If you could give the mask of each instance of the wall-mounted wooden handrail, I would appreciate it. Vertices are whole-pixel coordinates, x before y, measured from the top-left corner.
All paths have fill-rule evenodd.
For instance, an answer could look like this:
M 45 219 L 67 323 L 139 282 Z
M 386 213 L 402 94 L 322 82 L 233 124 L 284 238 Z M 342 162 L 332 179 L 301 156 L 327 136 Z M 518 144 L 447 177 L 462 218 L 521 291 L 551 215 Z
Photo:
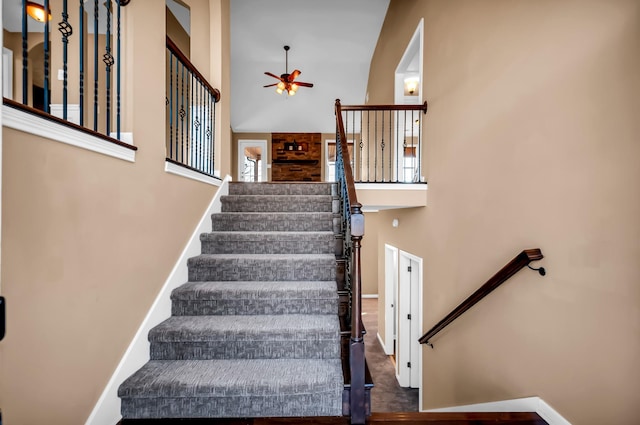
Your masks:
M 521 269 L 528 266 L 530 262 L 540 260 L 544 258 L 540 249 L 536 248 L 523 251 L 519 254 L 492 277 L 483 285 L 459 305 L 419 339 L 419 343 L 431 345 L 429 340 L 456 319 L 468 310 L 515 274 Z

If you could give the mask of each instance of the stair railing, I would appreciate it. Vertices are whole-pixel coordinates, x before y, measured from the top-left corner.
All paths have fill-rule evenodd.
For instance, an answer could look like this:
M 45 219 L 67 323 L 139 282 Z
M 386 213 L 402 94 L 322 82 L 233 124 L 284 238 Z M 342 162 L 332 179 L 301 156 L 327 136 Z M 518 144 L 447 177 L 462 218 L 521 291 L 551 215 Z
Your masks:
M 349 348 L 349 367 L 350 379 L 349 408 L 352 424 L 364 424 L 368 411 L 366 399 L 365 380 L 365 349 L 363 336 L 364 332 L 361 316 L 361 241 L 364 235 L 364 216 L 362 212 L 362 206 L 358 201 L 353 176 L 339 98 L 336 102 L 336 179 L 341 202 L 341 214 L 343 242 L 343 254 L 346 259 L 345 269 L 346 285 L 350 295 L 349 310 L 348 314 L 351 330 Z
M 167 52 L 167 91 L 166 95 L 167 115 L 167 161 L 171 162 L 209 176 L 215 177 L 215 138 L 215 122 L 216 116 L 215 105 L 220 99 L 220 91 L 212 86 L 168 36 L 166 40 Z
M 533 270 L 538 271 L 540 275 L 544 276 L 547 272 L 543 267 L 537 268 L 530 267 L 530 262 L 541 260 L 544 256 L 539 248 L 524 250 L 514 258 L 484 284 L 434 326 L 419 339 L 419 343 L 428 345 L 434 348 L 430 341 L 433 337 L 476 304 L 523 268 L 528 267 Z
M 341 105 L 340 109 L 350 153 L 351 166 L 353 173 L 353 178 L 356 183 L 425 183 L 422 162 L 423 151 L 422 120 L 427 111 L 427 101 L 422 104 L 415 105 Z
M 52 8 L 49 0 L 45 0 L 39 4 L 22 0 L 19 18 L 4 16 L 4 21 L 21 22 L 21 50 L 14 52 L 22 64 L 20 72 L 21 84 L 20 93 L 5 93 L 4 104 L 80 130 L 111 141 L 121 140 L 121 71 L 122 53 L 121 42 L 122 25 L 121 8 L 131 0 L 90 0 L 71 3 L 67 0 L 62 0 L 58 8 Z M 35 61 L 35 47 L 30 48 L 30 37 L 39 38 L 42 32 L 42 61 Z M 53 77 L 52 52 L 61 52 L 62 61 L 57 77 Z M 70 63 L 77 63 L 78 68 L 73 70 L 78 76 L 77 81 L 71 81 L 69 75 Z M 70 49 L 68 43 L 76 39 L 77 50 Z M 61 98 L 61 104 L 51 103 L 54 98 Z M 55 27 L 61 33 L 55 37 Z M 72 84 L 77 86 L 70 90 Z

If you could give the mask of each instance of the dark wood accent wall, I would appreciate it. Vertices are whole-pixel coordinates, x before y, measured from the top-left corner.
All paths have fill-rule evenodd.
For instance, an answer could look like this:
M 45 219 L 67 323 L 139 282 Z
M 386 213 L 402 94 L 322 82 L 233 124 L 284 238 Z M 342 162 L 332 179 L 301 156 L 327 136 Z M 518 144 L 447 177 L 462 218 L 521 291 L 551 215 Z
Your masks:
M 316 182 L 321 181 L 322 151 L 322 141 L 320 133 L 272 133 L 272 181 L 312 181 Z

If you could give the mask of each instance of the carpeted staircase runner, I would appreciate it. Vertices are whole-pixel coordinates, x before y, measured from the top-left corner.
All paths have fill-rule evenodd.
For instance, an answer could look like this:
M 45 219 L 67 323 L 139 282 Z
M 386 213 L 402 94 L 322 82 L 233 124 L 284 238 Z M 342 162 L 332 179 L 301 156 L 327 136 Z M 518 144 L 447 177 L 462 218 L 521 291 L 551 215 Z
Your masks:
M 125 419 L 261 417 L 274 416 L 340 416 L 342 412 L 343 377 L 340 356 L 340 336 L 333 227 L 333 212 L 336 205 L 332 195 L 332 184 L 325 183 L 231 183 L 228 196 L 222 197 L 222 213 L 213 215 L 213 232 L 201 235 L 202 254 L 188 260 L 189 281 L 172 292 L 172 317 L 150 331 L 151 360 L 119 387 L 119 395 L 122 401 L 122 414 Z

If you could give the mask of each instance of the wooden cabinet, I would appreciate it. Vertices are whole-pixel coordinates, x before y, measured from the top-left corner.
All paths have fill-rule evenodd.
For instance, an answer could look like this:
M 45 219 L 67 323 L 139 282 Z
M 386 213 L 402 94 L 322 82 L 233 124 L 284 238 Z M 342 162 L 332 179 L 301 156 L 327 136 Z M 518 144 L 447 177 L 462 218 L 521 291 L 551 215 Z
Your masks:
M 321 174 L 322 142 L 320 133 L 272 133 L 272 181 L 321 181 Z

